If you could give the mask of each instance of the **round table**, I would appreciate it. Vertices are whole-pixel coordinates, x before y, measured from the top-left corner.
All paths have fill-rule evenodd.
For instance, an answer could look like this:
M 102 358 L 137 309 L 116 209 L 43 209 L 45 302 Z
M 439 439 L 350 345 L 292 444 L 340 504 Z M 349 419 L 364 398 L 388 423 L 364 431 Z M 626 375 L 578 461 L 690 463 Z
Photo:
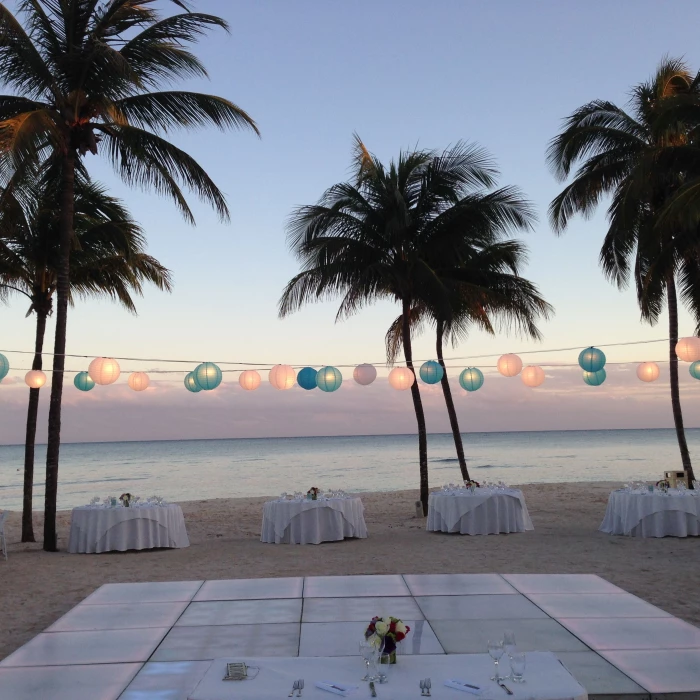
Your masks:
M 141 550 L 155 548 L 182 548 L 190 546 L 183 515 L 180 505 L 175 504 L 133 506 L 128 507 L 118 506 L 86 506 L 74 508 L 72 512 L 68 549 L 69 553 L 99 553 L 109 551 Z
M 347 537 L 367 538 L 367 530 L 363 515 L 364 507 L 360 497 L 337 498 L 312 500 L 278 500 L 266 502 L 263 507 L 263 515 L 261 541 L 266 543 L 305 544 L 318 544 L 325 541 L 339 541 Z
M 668 536 L 683 537 L 700 535 L 700 492 L 683 490 L 671 489 L 666 494 L 656 489 L 654 492 L 634 490 L 615 490 L 610 494 L 604 519 L 599 530 L 608 534 L 648 537 L 661 537 Z
M 434 492 L 429 495 L 429 507 L 426 530 L 474 535 L 504 534 L 534 529 L 521 491 L 517 489 L 504 489 L 476 488 L 473 493 L 468 489 Z

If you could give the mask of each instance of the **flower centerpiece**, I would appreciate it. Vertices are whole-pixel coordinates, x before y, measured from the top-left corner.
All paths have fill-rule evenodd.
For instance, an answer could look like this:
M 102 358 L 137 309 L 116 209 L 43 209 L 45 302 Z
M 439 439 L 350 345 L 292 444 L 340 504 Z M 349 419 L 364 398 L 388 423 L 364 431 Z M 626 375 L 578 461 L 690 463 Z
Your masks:
M 125 507 L 129 507 L 132 499 L 132 495 L 131 494 L 127 492 L 128 493 L 123 493 L 119 498 L 119 500 L 122 504 Z
M 663 479 L 656 482 L 656 488 L 660 489 L 662 492 L 666 493 L 670 487 L 670 483 L 667 479 Z
M 381 663 L 386 663 L 395 664 L 397 646 L 406 636 L 411 629 L 399 619 L 391 616 L 385 617 L 374 616 L 372 619 L 365 632 L 365 638 L 375 647 L 382 652 Z
M 472 493 L 474 493 L 475 489 L 480 487 L 481 486 L 479 482 L 478 481 L 469 479 L 464 481 L 465 487 L 465 488 L 469 489 Z
M 317 500 L 320 490 L 319 488 L 314 486 L 310 488 L 307 492 L 307 497 L 311 500 Z

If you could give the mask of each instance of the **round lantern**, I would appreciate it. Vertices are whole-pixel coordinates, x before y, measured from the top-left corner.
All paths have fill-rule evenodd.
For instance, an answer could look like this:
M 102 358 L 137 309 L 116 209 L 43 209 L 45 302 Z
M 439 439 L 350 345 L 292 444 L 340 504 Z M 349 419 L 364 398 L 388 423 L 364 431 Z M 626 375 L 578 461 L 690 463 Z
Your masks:
M 86 371 L 83 371 L 76 374 L 74 378 L 74 386 L 79 390 L 83 392 L 89 391 L 95 387 L 95 383 Z
M 192 373 L 193 378 L 196 384 L 202 389 L 206 391 L 216 389 L 220 384 L 222 380 L 222 373 L 220 369 L 216 364 L 210 362 L 206 362 L 197 366 Z
M 606 379 L 606 373 L 605 369 L 601 369 L 595 372 L 583 371 L 583 379 L 585 383 L 591 386 L 600 386 Z
M 694 362 L 700 360 L 700 338 L 696 337 L 688 337 L 684 338 L 681 338 L 676 345 L 675 351 L 678 358 L 687 362 Z
M 660 372 L 658 365 L 653 362 L 644 362 L 638 365 L 636 372 L 638 379 L 644 382 L 652 382 L 658 379 Z
M 90 364 L 88 369 L 88 373 L 91 379 L 97 384 L 104 385 L 108 385 L 116 382 L 120 375 L 120 367 L 117 361 L 112 358 L 99 357 L 93 360 Z
M 242 388 L 247 391 L 252 391 L 257 389 L 261 383 L 261 376 L 256 370 L 244 370 L 239 377 L 239 383 Z
M 333 392 L 340 388 L 342 384 L 342 373 L 336 368 L 331 366 L 321 367 L 317 374 L 316 379 L 318 388 L 325 392 Z
M 25 376 L 25 382 L 30 388 L 35 389 L 40 389 L 46 382 L 47 378 L 44 372 L 40 370 L 30 370 Z
M 197 393 L 201 391 L 201 387 L 197 384 L 195 380 L 192 371 L 185 376 L 184 383 L 185 387 L 192 393 Z
M 318 372 L 314 369 L 310 367 L 305 367 L 298 372 L 297 377 L 297 382 L 302 389 L 311 390 L 317 388 L 317 378 Z
M 459 378 L 459 381 L 462 388 L 469 392 L 477 391 L 484 384 L 484 375 L 478 368 L 470 367 L 462 371 Z
M 0 354 L 0 382 L 8 374 L 10 367 L 8 359 L 4 355 Z
M 517 376 L 522 371 L 522 361 L 517 354 L 507 354 L 500 357 L 497 364 L 497 368 L 500 374 L 507 377 Z
M 436 384 L 442 380 L 444 373 L 443 367 L 437 362 L 432 360 L 424 363 L 420 369 L 420 376 L 423 382 L 427 384 Z
M 146 390 L 148 387 L 150 382 L 147 374 L 143 372 L 134 372 L 129 376 L 128 380 L 128 384 L 131 389 L 138 392 Z
M 288 365 L 276 365 L 269 371 L 269 378 L 270 384 L 279 390 L 286 390 L 291 388 L 294 386 L 296 379 L 296 374 L 293 368 Z
M 376 379 L 377 373 L 376 369 L 372 364 L 363 363 L 354 368 L 353 377 L 356 382 L 361 385 L 366 386 L 372 383 Z
M 526 386 L 533 388 L 540 386 L 545 380 L 545 371 L 539 366 L 532 365 L 526 367 L 522 370 L 521 379 Z
M 415 380 L 415 377 L 412 371 L 407 367 L 395 367 L 389 374 L 389 383 L 394 389 L 402 391 L 410 388 L 413 384 Z
M 691 364 L 689 368 L 689 372 L 692 377 L 696 379 L 700 379 L 700 361 L 696 361 Z
M 591 373 L 595 373 L 603 369 L 606 362 L 606 357 L 602 350 L 594 347 L 590 347 L 581 351 L 579 355 L 578 362 L 581 368 L 586 372 Z

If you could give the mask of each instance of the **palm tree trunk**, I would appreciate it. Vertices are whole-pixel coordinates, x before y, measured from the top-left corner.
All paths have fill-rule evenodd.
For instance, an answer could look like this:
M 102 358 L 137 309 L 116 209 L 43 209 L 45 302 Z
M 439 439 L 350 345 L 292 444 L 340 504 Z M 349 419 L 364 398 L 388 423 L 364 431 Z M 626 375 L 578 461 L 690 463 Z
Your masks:
M 688 475 L 689 487 L 693 488 L 694 475 L 684 429 L 679 389 L 678 360 L 675 349 L 678 339 L 678 316 L 677 297 L 674 277 L 671 273 L 667 279 L 667 289 L 669 320 L 669 339 L 670 377 L 671 397 L 674 421 L 682 462 L 682 466 Z
M 43 547 L 45 551 L 57 551 L 56 515 L 61 423 L 61 405 L 64 374 L 69 290 L 70 281 L 69 277 L 70 255 L 74 221 L 75 167 L 75 153 L 70 147 L 64 158 L 61 211 L 59 262 L 57 272 L 57 282 L 56 325 L 48 427 L 45 498 L 44 542 Z
M 463 445 L 456 412 L 452 396 L 446 369 L 443 357 L 443 342 L 444 326 L 442 322 L 438 320 L 437 325 L 437 333 L 436 348 L 438 360 L 443 369 L 443 375 L 441 381 L 442 388 L 452 431 L 461 475 L 464 481 L 469 480 L 469 475 L 464 454 Z
M 40 393 L 40 389 L 30 389 L 26 428 L 24 472 L 23 505 L 21 542 L 35 542 L 32 517 L 35 441 Z M 35 344 L 35 354 L 32 366 L 32 370 L 42 370 L 42 354 L 47 316 L 46 312 L 40 309 L 35 309 L 37 316 Z
M 419 444 L 420 486 L 420 498 L 423 510 L 423 515 L 427 517 L 428 509 L 429 488 L 427 454 L 427 435 L 425 419 L 420 392 L 413 364 L 410 328 L 410 305 L 407 300 L 403 300 L 402 335 L 404 353 L 407 367 L 414 373 L 414 381 L 411 387 L 411 392 L 417 421 Z

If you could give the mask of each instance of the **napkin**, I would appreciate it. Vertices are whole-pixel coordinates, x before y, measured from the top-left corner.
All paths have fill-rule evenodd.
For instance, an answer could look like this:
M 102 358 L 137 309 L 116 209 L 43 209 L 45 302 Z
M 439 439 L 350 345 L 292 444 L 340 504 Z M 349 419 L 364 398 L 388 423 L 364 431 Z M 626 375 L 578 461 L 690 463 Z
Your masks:
M 346 696 L 359 688 L 358 686 L 344 683 L 325 681 L 320 681 L 314 685 L 319 688 L 326 691 L 343 696 Z
M 472 688 L 467 685 L 465 681 L 458 680 L 454 679 L 449 679 L 444 682 L 444 685 L 451 688 L 470 693 L 476 695 L 480 695 L 481 692 L 481 688 Z M 474 682 L 469 685 L 476 685 Z

